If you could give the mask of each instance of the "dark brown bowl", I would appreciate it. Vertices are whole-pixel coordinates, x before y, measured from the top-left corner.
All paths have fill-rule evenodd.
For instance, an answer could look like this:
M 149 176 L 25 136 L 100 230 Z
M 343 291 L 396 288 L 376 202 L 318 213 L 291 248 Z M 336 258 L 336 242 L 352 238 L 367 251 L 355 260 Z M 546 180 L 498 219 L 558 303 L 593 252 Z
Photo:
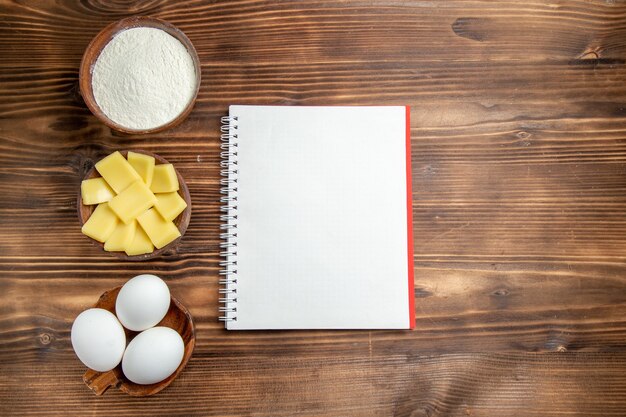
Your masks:
M 159 256 L 166 251 L 173 249 L 178 246 L 187 229 L 190 220 L 192 204 L 188 188 L 183 178 L 174 166 L 180 186 L 178 192 L 187 204 L 185 210 L 177 217 L 173 221 L 180 231 L 181 236 L 167 245 L 160 249 L 156 249 L 151 253 L 142 255 L 130 256 L 123 252 L 110 252 L 104 251 L 104 244 L 93 239 L 88 238 L 104 252 L 115 256 L 122 260 L 135 261 L 142 261 L 152 259 Z M 78 215 L 81 227 L 89 218 L 95 209 L 97 205 L 83 205 L 81 191 L 79 188 L 77 202 Z M 141 150 L 133 150 L 133 152 L 144 154 L 154 157 L 157 164 L 166 164 L 170 162 L 156 154 Z M 84 180 L 100 177 L 100 175 L 94 167 L 85 175 Z M 124 150 L 119 152 L 126 158 L 128 151 Z
M 174 373 L 164 380 L 156 384 L 142 385 L 131 382 L 123 375 L 121 362 L 116 368 L 106 372 L 100 372 L 88 369 L 82 378 L 85 383 L 96 395 L 101 395 L 111 387 L 115 387 L 132 396 L 149 396 L 159 392 L 171 384 L 184 368 L 192 354 L 195 344 L 195 332 L 192 318 L 188 310 L 172 296 L 170 306 L 164 318 L 157 325 L 171 328 L 177 331 L 182 337 L 184 344 L 184 355 L 181 363 Z M 100 298 L 94 307 L 108 310 L 115 315 L 115 305 L 118 294 L 122 287 L 119 286 L 102 294 Z M 125 329 L 127 343 L 139 333 Z
M 118 131 L 129 134 L 143 134 L 159 132 L 177 126 L 188 116 L 194 106 L 199 91 L 201 79 L 201 73 L 200 62 L 196 51 L 192 43 L 182 31 L 171 24 L 159 19 L 147 16 L 133 16 L 110 24 L 97 34 L 87 47 L 82 58 L 79 73 L 79 84 L 81 94 L 87 106 L 93 114 L 107 126 Z M 118 124 L 107 117 L 98 105 L 94 97 L 92 87 L 92 74 L 94 66 L 103 49 L 115 35 L 124 30 L 139 27 L 149 27 L 163 30 L 181 42 L 187 49 L 192 58 L 196 74 L 196 88 L 193 97 L 180 115 L 165 125 L 149 129 L 131 129 Z

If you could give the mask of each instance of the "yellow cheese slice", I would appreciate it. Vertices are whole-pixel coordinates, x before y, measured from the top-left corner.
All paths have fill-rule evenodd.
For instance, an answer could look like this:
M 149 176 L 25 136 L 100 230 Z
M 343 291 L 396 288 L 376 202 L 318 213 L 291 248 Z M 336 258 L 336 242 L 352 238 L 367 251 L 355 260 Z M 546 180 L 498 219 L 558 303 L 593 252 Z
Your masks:
M 128 224 L 139 215 L 154 205 L 156 198 L 147 186 L 139 179 L 129 186 L 123 191 L 112 199 L 108 204 L 116 215 L 125 223 Z
M 133 256 L 151 253 L 154 251 L 154 246 L 145 232 L 141 227 L 137 226 L 136 228 L 134 237 L 131 244 L 124 250 L 128 256 Z
M 99 177 L 94 179 L 83 180 L 81 184 L 81 195 L 83 204 L 90 205 L 98 204 L 110 201 L 115 196 L 114 192 L 104 179 L 104 178 Z
M 175 169 L 172 164 L 161 164 L 154 167 L 154 173 L 152 183 L 150 187 L 153 193 L 166 193 L 180 190 L 179 189 L 179 184 Z
M 98 205 L 82 228 L 82 233 L 99 242 L 104 242 L 108 239 L 115 229 L 118 223 L 118 218 L 110 208 L 108 203 L 103 203 Z
M 127 159 L 130 164 L 143 180 L 145 184 L 150 188 L 153 178 L 155 163 L 155 158 L 151 156 L 139 153 L 128 151 Z
M 178 192 L 172 192 L 170 193 L 165 193 L 155 194 L 157 201 L 154 205 L 156 209 L 161 215 L 165 220 L 170 221 L 174 220 L 187 206 L 186 202 L 184 200 L 179 194 Z
M 152 242 L 159 249 L 165 246 L 177 238 L 181 236 L 180 232 L 174 223 L 166 220 L 153 208 L 148 210 L 137 217 L 137 220 Z
M 134 219 L 133 221 L 128 224 L 124 224 L 123 222 L 118 222 L 117 226 L 111 235 L 106 241 L 104 245 L 104 251 L 125 251 L 132 243 L 136 233 L 137 223 Z
M 117 193 L 121 192 L 135 181 L 142 179 L 139 175 L 122 155 L 118 150 L 96 163 L 95 168 L 106 181 L 111 188 Z

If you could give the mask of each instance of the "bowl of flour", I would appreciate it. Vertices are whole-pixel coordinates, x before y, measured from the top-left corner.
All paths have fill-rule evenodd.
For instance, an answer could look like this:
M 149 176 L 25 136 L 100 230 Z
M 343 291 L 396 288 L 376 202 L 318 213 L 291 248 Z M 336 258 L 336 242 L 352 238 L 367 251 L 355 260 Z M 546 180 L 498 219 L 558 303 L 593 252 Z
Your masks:
M 112 129 L 131 134 L 155 133 L 176 126 L 186 118 L 193 108 L 200 86 L 200 64 L 195 48 L 183 32 L 167 22 L 155 18 L 142 16 L 123 19 L 104 28 L 91 42 L 84 53 L 80 68 L 79 82 L 81 94 L 86 104 L 95 116 Z

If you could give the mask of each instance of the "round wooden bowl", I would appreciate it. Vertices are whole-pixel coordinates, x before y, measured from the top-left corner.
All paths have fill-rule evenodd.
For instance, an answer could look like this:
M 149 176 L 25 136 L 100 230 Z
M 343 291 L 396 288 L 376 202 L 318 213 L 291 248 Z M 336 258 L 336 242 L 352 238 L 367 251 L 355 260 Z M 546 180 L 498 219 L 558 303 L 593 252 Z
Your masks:
M 186 231 L 191 217 L 191 200 L 188 188 L 183 178 L 174 166 L 176 172 L 179 184 L 179 188 L 178 193 L 188 205 L 183 212 L 176 217 L 173 221 L 180 231 L 181 236 L 167 245 L 160 249 L 156 249 L 152 252 L 148 254 L 132 256 L 128 256 L 123 252 L 110 252 L 104 251 L 104 244 L 93 239 L 89 238 L 92 242 L 104 252 L 123 260 L 134 261 L 140 261 L 149 260 L 159 256 L 165 252 L 177 247 Z M 81 227 L 89 218 L 98 205 L 83 205 L 81 191 L 79 188 L 77 202 L 78 215 Z M 133 152 L 144 154 L 154 157 L 156 164 L 166 164 L 170 162 L 156 154 L 142 150 L 134 150 Z M 84 180 L 100 177 L 100 175 L 94 167 L 85 175 Z M 128 151 L 124 150 L 119 152 L 126 158 Z
M 80 92 L 87 106 L 93 114 L 107 126 L 118 131 L 129 134 L 143 134 L 159 132 L 177 126 L 188 116 L 194 106 L 199 91 L 201 79 L 201 73 L 200 62 L 196 51 L 192 43 L 182 31 L 171 24 L 159 19 L 147 16 L 133 16 L 110 24 L 97 34 L 87 47 L 82 58 L 79 73 L 79 82 Z M 133 129 L 120 125 L 108 118 L 98 105 L 94 97 L 92 87 L 92 72 L 98 58 L 103 49 L 112 39 L 118 33 L 125 30 L 139 27 L 147 27 L 161 29 L 180 41 L 187 49 L 193 60 L 196 76 L 196 86 L 194 95 L 186 107 L 176 118 L 164 125 L 149 129 Z
M 88 369 L 83 377 L 83 382 L 97 395 L 101 395 L 111 387 L 115 387 L 132 396 L 149 396 L 159 392 L 171 384 L 184 368 L 192 354 L 195 344 L 195 332 L 192 317 L 185 307 L 172 296 L 170 306 L 164 318 L 157 325 L 171 328 L 177 331 L 181 336 L 184 342 L 184 355 L 181 363 L 174 373 L 164 380 L 158 383 L 146 385 L 136 384 L 130 381 L 123 375 L 121 362 L 116 368 L 106 372 L 100 372 Z M 100 298 L 94 307 L 108 310 L 115 315 L 115 305 L 118 294 L 122 287 L 120 286 L 102 294 Z M 125 329 L 127 343 L 139 333 Z

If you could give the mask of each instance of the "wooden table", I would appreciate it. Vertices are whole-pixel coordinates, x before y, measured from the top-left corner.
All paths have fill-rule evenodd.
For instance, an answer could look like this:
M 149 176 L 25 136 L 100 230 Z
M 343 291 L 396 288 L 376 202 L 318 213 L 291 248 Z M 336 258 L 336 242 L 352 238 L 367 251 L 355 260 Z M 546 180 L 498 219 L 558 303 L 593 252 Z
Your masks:
M 0 415 L 213 416 L 621 416 L 626 415 L 626 7 L 624 1 L 417 1 L 179 2 L 21 1 L 0 0 Z M 411 105 L 415 283 L 416 331 L 308 331 L 226 332 L 217 320 L 219 120 L 231 103 L 290 105 Z M 176 129 L 146 137 L 118 135 L 97 121 L 82 103 L 77 87 L 79 61 L 89 40 L 108 23 L 130 15 L 154 15 L 181 27 L 195 44 L 201 60 L 203 81 L 197 104 L 189 119 Z M 131 398 L 113 389 L 98 399 L 82 384 L 83 366 L 72 352 L 68 334 L 75 315 L 95 302 L 99 294 L 143 272 L 161 275 L 195 318 L 198 344 L 188 367 L 170 387 L 152 398 Z M 190 226 L 178 251 L 153 262 L 127 263 L 101 253 L 80 232 L 74 203 L 81 178 L 94 161 L 114 150 L 142 148 L 157 153 L 175 163 L 189 184 L 194 208 Z

